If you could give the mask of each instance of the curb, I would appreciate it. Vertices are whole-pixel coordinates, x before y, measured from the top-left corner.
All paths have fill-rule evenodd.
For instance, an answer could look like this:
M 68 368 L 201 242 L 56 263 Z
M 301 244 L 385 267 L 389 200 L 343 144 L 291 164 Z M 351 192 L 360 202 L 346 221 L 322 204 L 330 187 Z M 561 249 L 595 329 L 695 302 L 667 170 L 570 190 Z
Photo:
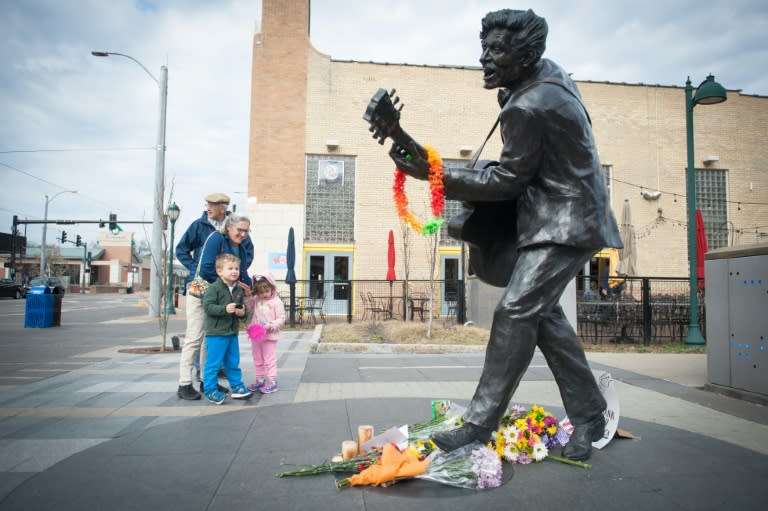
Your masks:
M 313 353 L 316 349 L 316 347 L 320 342 L 320 337 L 321 339 L 323 325 L 322 324 L 316 325 L 313 331 L 312 336 L 310 342 L 311 346 L 310 348 Z
M 426 354 L 465 353 L 480 353 L 485 352 L 486 346 L 472 345 L 453 345 L 431 344 L 390 344 L 368 343 L 319 343 L 312 347 L 312 353 L 361 353 L 384 354 L 409 353 Z

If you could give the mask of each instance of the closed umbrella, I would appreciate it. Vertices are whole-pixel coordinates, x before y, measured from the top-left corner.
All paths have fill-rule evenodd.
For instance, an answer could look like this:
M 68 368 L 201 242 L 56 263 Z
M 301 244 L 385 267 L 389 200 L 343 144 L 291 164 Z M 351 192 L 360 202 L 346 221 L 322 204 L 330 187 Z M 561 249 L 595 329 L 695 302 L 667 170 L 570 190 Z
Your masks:
M 287 271 L 286 277 L 285 279 L 286 283 L 294 283 L 294 285 L 296 281 L 295 268 L 295 250 L 294 231 L 293 227 L 291 227 L 288 234 L 287 249 L 286 257 Z
M 636 265 L 635 234 L 634 227 L 631 220 L 631 213 L 629 200 L 625 199 L 622 212 L 620 231 L 621 239 L 623 243 L 624 247 L 619 250 L 619 257 L 620 261 L 617 273 L 624 276 L 632 276 L 637 274 Z
M 391 317 L 393 307 L 392 297 L 393 291 L 392 287 L 393 285 L 393 281 L 396 280 L 395 265 L 395 256 L 394 235 L 392 230 L 390 229 L 388 239 L 387 262 L 387 270 L 386 279 L 389 281 L 390 287 L 389 312 Z
M 295 297 L 295 287 L 296 281 L 295 268 L 295 251 L 294 230 L 292 226 L 289 230 L 288 236 L 286 257 L 287 271 L 285 281 L 289 284 L 290 292 L 289 298 L 290 302 L 289 309 L 289 323 L 291 327 L 295 327 L 295 314 L 296 310 Z
M 625 198 L 623 206 L 620 229 L 620 236 L 624 247 L 618 251 L 619 263 L 617 273 L 623 277 L 625 277 L 617 287 L 623 285 L 626 281 L 626 277 L 636 275 L 636 258 L 634 238 L 635 238 L 634 228 L 632 224 L 630 205 L 629 200 Z M 615 342 L 635 342 L 627 333 L 627 324 L 623 323 L 621 327 L 621 333 Z M 618 303 L 616 305 L 616 316 L 618 319 L 623 312 Z M 633 295 L 633 288 L 628 292 Z
M 696 243 L 697 279 L 698 289 L 702 289 L 705 287 L 704 276 L 704 256 L 708 250 L 708 245 L 703 216 L 700 209 L 696 209 L 695 215 L 696 223 Z
M 395 267 L 395 256 L 394 235 L 392 229 L 389 232 L 388 242 L 387 263 L 388 267 L 387 272 L 386 279 L 390 281 L 396 280 Z

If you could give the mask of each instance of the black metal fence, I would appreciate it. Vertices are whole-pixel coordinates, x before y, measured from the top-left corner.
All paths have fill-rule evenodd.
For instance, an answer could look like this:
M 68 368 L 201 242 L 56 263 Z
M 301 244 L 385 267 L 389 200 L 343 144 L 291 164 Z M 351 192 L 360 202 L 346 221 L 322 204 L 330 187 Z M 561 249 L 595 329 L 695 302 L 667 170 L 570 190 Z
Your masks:
M 647 346 L 653 343 L 682 342 L 687 334 L 690 318 L 690 281 L 686 278 L 635 277 L 609 278 L 607 282 L 595 278 L 581 277 L 577 282 L 577 306 L 578 334 L 583 341 L 595 344 L 604 342 L 625 343 L 642 343 Z M 705 335 L 704 288 L 699 292 L 699 327 Z
M 314 280 L 310 281 L 297 281 L 293 286 L 293 297 L 291 293 L 291 286 L 283 281 L 278 281 L 278 292 L 284 303 L 289 323 L 293 312 L 293 324 L 305 325 L 331 321 L 356 321 L 402 319 L 423 321 L 431 317 L 463 322 L 465 316 L 463 299 L 465 295 L 463 281 L 455 280 L 430 281 L 426 280 L 395 281 L 379 280 L 325 281 Z
M 278 281 L 278 291 L 285 305 L 288 324 L 295 326 L 310 326 L 318 323 L 390 320 L 403 320 L 424 321 L 431 316 L 438 319 L 463 323 L 466 319 L 464 282 L 459 280 L 440 280 L 432 282 L 425 280 L 396 281 L 376 280 L 324 281 L 298 281 L 292 286 L 282 281 Z M 684 278 L 633 277 L 610 278 L 607 282 L 594 277 L 577 277 L 577 308 L 578 334 L 584 342 L 596 344 L 605 342 L 650 344 L 683 341 L 687 333 L 689 321 L 689 280 Z M 705 333 L 704 289 L 699 294 L 699 315 L 701 331 Z

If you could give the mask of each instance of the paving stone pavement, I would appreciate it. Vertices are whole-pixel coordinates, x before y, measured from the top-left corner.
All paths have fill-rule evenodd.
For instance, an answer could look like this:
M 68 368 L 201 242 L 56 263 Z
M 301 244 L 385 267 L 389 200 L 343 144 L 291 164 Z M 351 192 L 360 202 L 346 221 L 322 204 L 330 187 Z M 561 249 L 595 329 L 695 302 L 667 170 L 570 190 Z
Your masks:
M 118 350 L 158 342 L 149 336 L 128 344 L 95 350 L 66 359 L 74 368 L 30 383 L 2 387 L 0 391 L 0 510 L 151 509 L 215 510 L 226 509 L 510 509 L 521 507 L 586 509 L 762 509 L 768 499 L 768 412 L 763 405 L 707 391 L 705 355 L 588 354 L 594 369 L 612 373 L 621 402 L 621 426 L 640 438 L 633 440 L 616 439 L 593 456 L 591 471 L 549 462 L 525 466 L 505 466 L 505 485 L 492 491 L 460 490 L 424 481 L 408 481 L 386 488 L 336 490 L 331 474 L 304 478 L 274 478 L 284 463 L 320 463 L 340 450 L 341 441 L 353 438 L 358 424 L 373 424 L 376 431 L 429 418 L 431 399 L 451 399 L 465 405 L 471 397 L 483 363 L 483 352 L 413 353 L 325 352 L 317 346 L 320 328 L 310 331 L 287 331 L 278 345 L 279 392 L 246 400 L 229 400 L 220 407 L 204 401 L 183 401 L 176 397 L 179 353 L 133 355 Z M 557 388 L 541 354 L 537 353 L 512 402 L 543 405 L 561 417 L 563 412 Z M 240 344 L 244 381 L 253 379 L 249 344 L 243 337 Z M 127 330 L 143 319 L 122 322 Z

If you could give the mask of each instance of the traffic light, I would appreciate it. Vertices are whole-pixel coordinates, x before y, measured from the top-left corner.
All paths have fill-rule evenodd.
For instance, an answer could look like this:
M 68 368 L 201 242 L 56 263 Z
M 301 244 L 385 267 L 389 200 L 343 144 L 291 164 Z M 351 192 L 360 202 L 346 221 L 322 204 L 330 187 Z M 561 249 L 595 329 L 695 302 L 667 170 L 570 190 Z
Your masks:
M 62 231 L 61 234 L 60 240 L 62 244 L 66 242 L 67 240 L 67 235 L 66 231 Z
M 82 243 L 81 235 L 76 235 L 76 243 L 75 243 L 77 247 L 79 247 L 83 244 Z
M 117 215 L 113 213 L 110 213 L 109 218 L 109 230 L 113 232 L 117 229 Z

